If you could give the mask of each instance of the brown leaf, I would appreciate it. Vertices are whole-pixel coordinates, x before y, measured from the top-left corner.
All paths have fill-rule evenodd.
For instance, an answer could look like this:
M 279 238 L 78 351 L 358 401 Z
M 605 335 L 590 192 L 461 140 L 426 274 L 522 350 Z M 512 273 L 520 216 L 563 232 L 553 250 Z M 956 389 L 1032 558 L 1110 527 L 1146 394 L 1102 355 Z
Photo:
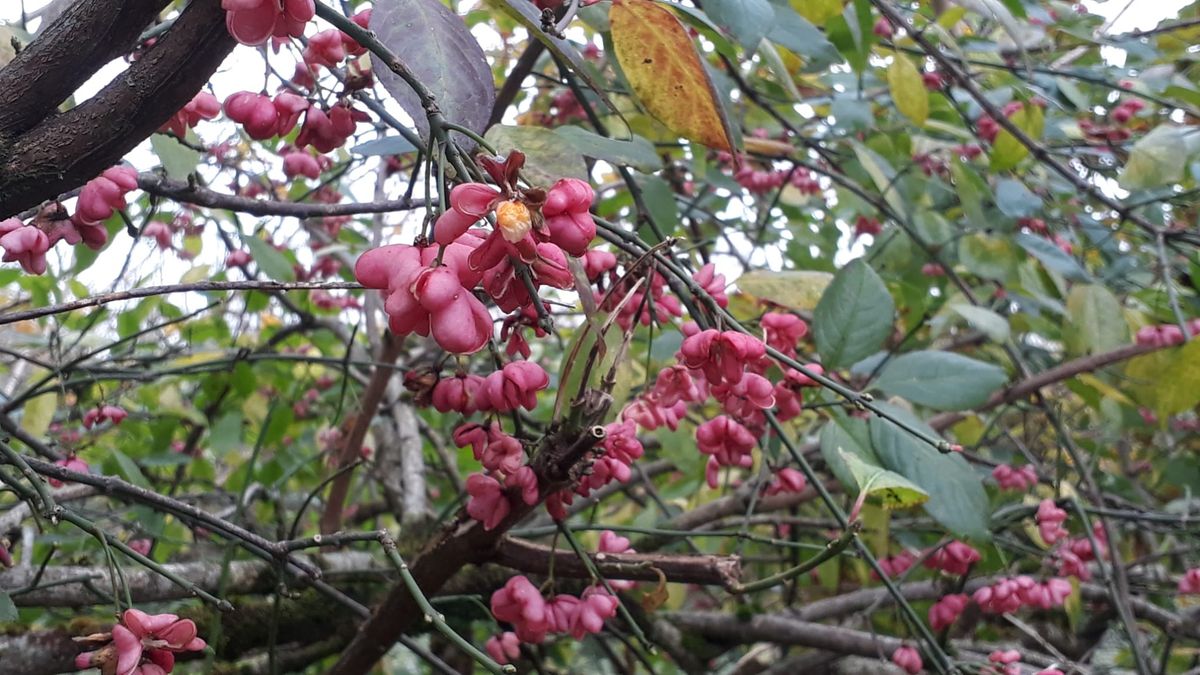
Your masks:
M 653 612 L 660 608 L 669 598 L 669 593 L 667 589 L 667 579 L 665 574 L 657 568 L 652 568 L 659 578 L 658 584 L 655 589 L 644 594 L 641 599 L 641 606 L 647 612 Z
M 729 122 L 717 100 L 715 91 L 693 42 L 682 25 L 671 11 L 651 0 L 614 0 L 609 14 L 613 44 L 618 62 L 637 97 L 649 112 L 672 131 L 688 139 L 715 149 L 733 152 L 734 143 Z

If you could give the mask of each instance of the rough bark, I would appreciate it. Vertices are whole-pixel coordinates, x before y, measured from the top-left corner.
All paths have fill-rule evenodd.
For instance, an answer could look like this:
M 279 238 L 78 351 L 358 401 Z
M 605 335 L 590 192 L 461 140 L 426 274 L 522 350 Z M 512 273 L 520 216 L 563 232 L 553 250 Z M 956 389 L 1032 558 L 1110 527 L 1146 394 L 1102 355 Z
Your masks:
M 0 147 L 0 219 L 16 213 L 86 182 L 117 162 L 179 110 L 202 88 L 236 43 L 225 29 L 224 14 L 218 0 L 193 0 L 157 44 L 94 97 L 72 109 L 50 117 Z
M 81 0 L 69 6 L 0 72 L 0 139 L 12 139 L 38 124 L 103 65 L 131 48 L 142 31 L 170 0 Z

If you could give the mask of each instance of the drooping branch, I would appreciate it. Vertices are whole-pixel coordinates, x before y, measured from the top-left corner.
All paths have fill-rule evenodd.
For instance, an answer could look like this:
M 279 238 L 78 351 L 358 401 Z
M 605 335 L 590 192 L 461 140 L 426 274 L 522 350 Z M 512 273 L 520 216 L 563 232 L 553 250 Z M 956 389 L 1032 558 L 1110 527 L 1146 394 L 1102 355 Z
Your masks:
M 56 107 L 71 96 L 79 86 L 110 60 L 128 51 L 142 30 L 170 0 L 81 0 L 70 5 L 0 72 L 0 156 L 7 143 L 33 127 L 55 111 Z
M 49 117 L 14 139 L 0 156 L 0 218 L 14 214 L 86 182 L 117 162 L 185 105 L 208 80 L 235 45 L 225 26 L 225 13 L 218 0 L 193 0 L 159 41 L 97 95 L 71 110 Z

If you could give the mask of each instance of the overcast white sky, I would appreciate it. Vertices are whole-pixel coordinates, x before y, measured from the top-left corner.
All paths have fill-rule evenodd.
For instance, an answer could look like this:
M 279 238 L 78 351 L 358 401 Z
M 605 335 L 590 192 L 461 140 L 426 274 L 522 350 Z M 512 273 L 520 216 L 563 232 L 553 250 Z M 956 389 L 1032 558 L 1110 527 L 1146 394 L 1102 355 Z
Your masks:
M 1105 16 L 1112 22 L 1108 32 L 1121 32 L 1152 27 L 1176 14 L 1189 0 L 1085 0 L 1084 4 L 1092 12 Z M 132 269 L 148 270 L 150 276 L 142 283 L 174 283 L 195 264 L 210 264 L 214 270 L 219 269 L 225 254 L 224 248 L 215 240 L 205 243 L 205 251 L 197 261 L 182 262 L 170 254 L 161 254 L 147 242 L 140 242 L 133 251 Z M 237 90 L 259 90 L 262 85 L 262 70 L 256 51 L 246 47 L 239 47 L 212 80 L 215 93 L 221 99 Z M 95 290 L 107 290 L 130 250 L 131 239 L 121 234 L 82 281 Z M 0 22 L 19 22 L 23 5 L 26 12 L 36 12 L 51 0 L 0 0 Z M 121 60 L 107 66 L 80 89 L 79 99 L 91 96 L 125 67 Z M 145 143 L 128 158 L 140 169 L 148 169 L 158 162 Z M 373 180 L 365 179 L 354 182 L 351 187 L 351 198 L 358 201 L 372 200 Z M 278 61 L 278 72 L 290 74 L 292 69 L 289 56 L 271 58 Z M 493 42 L 495 34 L 486 34 L 486 27 L 476 27 L 482 42 Z M 213 125 L 202 125 L 198 130 L 204 138 L 210 136 Z M 326 28 L 315 23 L 310 32 Z M 856 253 L 846 249 L 844 257 L 853 257 Z M 738 268 L 731 264 L 726 276 Z M 767 264 L 779 264 L 779 260 L 766 260 Z M 460 7 L 475 3 L 459 2 Z M 1120 58 L 1118 53 L 1109 58 Z

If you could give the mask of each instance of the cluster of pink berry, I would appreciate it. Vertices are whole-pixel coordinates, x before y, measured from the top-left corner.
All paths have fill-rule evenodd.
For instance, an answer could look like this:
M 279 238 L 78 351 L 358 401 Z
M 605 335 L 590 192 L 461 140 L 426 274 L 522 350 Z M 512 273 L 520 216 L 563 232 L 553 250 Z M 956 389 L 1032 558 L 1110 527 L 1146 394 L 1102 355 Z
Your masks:
M 1069 531 L 1062 525 L 1067 519 L 1067 513 L 1056 505 L 1052 499 L 1043 499 L 1039 504 L 1035 517 L 1039 533 L 1045 543 L 1052 545 L 1069 536 Z
M 82 422 L 85 428 L 90 429 L 109 421 L 114 426 L 119 425 L 128 415 L 127 411 L 118 406 L 110 405 L 102 405 L 89 410 L 84 414 Z M 57 460 L 55 464 L 68 470 L 80 473 L 88 473 L 89 465 L 72 451 L 65 458 Z M 62 431 L 60 437 L 66 442 L 78 442 L 82 436 L 76 431 Z M 55 478 L 50 478 L 49 483 L 54 487 L 62 487 L 64 482 Z M 56 423 L 51 427 L 61 429 L 61 424 Z
M 1186 337 L 1181 327 L 1176 324 L 1145 325 L 1135 333 L 1135 342 L 1140 345 L 1158 348 L 1182 344 L 1186 341 Z M 1188 320 L 1187 325 L 1193 337 L 1200 334 L 1200 317 Z
M 18 262 L 27 273 L 39 275 L 47 271 L 46 254 L 60 239 L 71 245 L 82 243 L 95 250 L 102 248 L 107 242 L 108 234 L 103 224 L 117 210 L 126 208 L 126 194 L 137 188 L 137 172 L 130 167 L 119 166 L 106 169 L 101 175 L 85 184 L 79 194 L 75 213 L 68 218 L 60 205 L 56 203 L 43 208 L 28 224 L 15 217 L 0 222 L 0 245 L 4 250 L 3 262 Z
M 1063 576 L 1073 576 L 1085 581 L 1092 577 L 1087 564 L 1098 557 L 1106 557 L 1108 553 L 1108 543 L 1106 533 L 1099 522 L 1093 524 L 1092 537 L 1083 536 L 1073 538 L 1069 537 L 1069 532 L 1063 525 L 1068 517 L 1067 513 L 1056 505 L 1052 499 L 1045 499 L 1040 502 L 1035 515 L 1035 521 L 1042 540 L 1050 546 L 1054 546 L 1053 555 L 1059 574 Z M 1093 538 L 1096 543 L 1095 548 L 1092 543 Z
M 491 610 L 497 620 L 511 624 L 515 630 L 490 638 L 484 646 L 498 663 L 508 663 L 520 656 L 519 643 L 540 644 L 550 634 L 569 635 L 576 639 L 581 639 L 588 634 L 598 633 L 603 627 L 605 621 L 615 616 L 619 601 L 600 584 L 590 586 L 579 595 L 558 594 L 548 600 L 525 576 L 514 576 L 491 596 Z
M 1028 606 L 1043 610 L 1061 606 L 1072 591 L 1071 583 L 1064 578 L 1053 577 L 1041 583 L 1026 574 L 1013 578 L 1001 578 L 991 585 L 977 589 L 972 595 L 972 599 L 985 613 L 996 614 L 1014 613 L 1024 606 Z
M 971 565 L 981 560 L 981 556 L 977 550 L 963 542 L 955 540 L 935 550 L 925 557 L 923 565 L 928 569 L 940 571 L 955 575 L 963 575 L 967 573 Z M 905 549 L 898 553 L 879 559 L 879 567 L 890 578 L 900 577 L 911 568 L 922 554 Z M 873 571 L 872 576 L 877 579 L 877 575 Z
M 128 609 L 121 615 L 121 622 L 114 626 L 109 640 L 105 641 L 99 649 L 81 653 L 74 660 L 77 669 L 97 668 L 106 673 L 117 673 L 123 675 L 164 675 L 173 671 L 176 653 L 203 651 L 206 646 L 205 641 L 197 636 L 197 627 L 191 619 L 181 619 L 173 614 L 151 615 L 136 609 Z M 100 636 L 89 636 L 89 640 Z
M 1024 491 L 1037 484 L 1038 480 L 1036 469 L 1029 464 L 1018 467 L 1003 464 L 995 467 L 991 474 L 993 478 L 1002 490 Z
M 1118 143 L 1128 140 L 1132 135 L 1132 131 L 1128 126 L 1129 122 L 1141 111 L 1145 108 L 1145 104 L 1142 100 L 1134 98 L 1126 98 L 1113 108 L 1109 116 L 1110 124 L 1097 123 L 1087 119 L 1083 119 L 1078 122 L 1081 131 L 1090 139 L 1105 142 Z
M 585 108 L 572 91 L 568 89 L 555 94 L 550 101 L 549 110 L 531 110 L 522 116 L 519 121 L 523 124 L 545 127 L 555 127 L 586 120 Z
M 989 662 L 994 665 L 987 666 L 980 672 L 995 675 L 1018 675 L 1022 672 L 1019 663 L 1021 658 L 1020 651 L 1013 649 L 1007 650 L 996 650 L 989 654 Z M 914 647 L 903 645 L 895 650 L 892 655 L 892 662 L 910 675 L 916 675 L 923 671 L 923 662 L 919 653 Z M 1053 667 L 1038 670 L 1034 675 L 1063 675 L 1062 671 Z
M 1001 129 L 998 122 L 990 116 L 985 114 L 977 120 L 977 131 L 980 139 L 993 144 Z M 1011 101 L 1002 107 L 1001 111 L 1004 116 L 1010 117 L 1023 108 L 1025 104 L 1020 101 Z
M 722 151 L 715 154 L 718 164 L 727 169 L 732 170 L 732 176 L 736 182 L 752 194 L 760 195 L 789 185 L 805 195 L 815 195 L 821 193 L 821 186 L 815 175 L 805 167 L 794 167 L 787 169 L 774 168 L 768 164 L 753 162 L 745 156 L 741 157 L 740 165 L 734 168 L 734 158 L 732 154 Z M 769 138 L 770 134 L 764 129 L 757 129 L 750 133 L 757 138 Z
M 780 419 L 791 419 L 802 411 L 801 389 L 817 383 L 797 370 L 785 369 L 774 383 L 765 376 L 775 363 L 765 355 L 768 344 L 787 355 L 794 355 L 797 343 L 807 332 L 807 325 L 795 315 L 769 311 L 760 321 L 768 342 L 736 331 L 702 330 L 690 323 L 683 324 L 684 339 L 676 356 L 679 364 L 661 369 L 653 386 L 625 407 L 620 418 L 649 431 L 665 426 L 674 430 L 690 405 L 701 405 L 711 397 L 720 403 L 724 412 L 699 425 L 694 432 L 698 450 L 709 457 L 705 470 L 707 483 L 715 489 L 718 485 L 718 473 L 722 467 L 749 468 L 753 463 L 752 449 L 766 429 L 765 411 L 774 408 Z M 787 479 L 780 477 L 779 486 L 796 485 L 794 477 Z M 810 367 L 820 373 L 820 366 Z
M 1181 595 L 1200 595 L 1200 568 L 1193 568 L 1188 570 L 1180 579 L 1178 583 L 1178 593 Z
M 201 120 L 213 120 L 221 113 L 221 105 L 217 98 L 210 93 L 203 91 L 199 93 L 180 110 L 175 113 L 159 130 L 163 132 L 169 131 L 181 138 L 185 137 L 188 129 L 196 127 Z
M 391 329 L 398 334 L 432 335 L 442 348 L 452 353 L 467 354 L 480 350 L 493 335 L 491 314 L 471 290 L 479 286 L 507 313 L 535 303 L 519 276 L 518 266 L 527 267 L 533 283 L 564 289 L 574 286 L 566 256 L 582 257 L 596 232 L 589 210 L 595 194 L 587 183 L 574 179 L 561 179 L 548 191 L 517 188 L 514 181 L 525 156 L 515 152 L 505 161 L 482 158 L 480 162 L 501 187 L 472 182 L 454 187 L 450 196 L 450 207 L 436 221 L 434 238 L 440 246 L 391 245 L 369 251 L 359 258 L 354 274 L 365 287 L 385 290 Z M 490 232 L 471 228 L 476 222 L 494 213 L 495 225 Z
M 226 10 L 226 25 L 230 34 L 240 43 L 253 46 L 263 45 L 272 37 L 282 38 L 302 36 L 305 26 L 315 15 L 315 0 L 222 0 L 222 8 Z
M 585 270 L 591 282 L 596 283 L 595 300 L 604 311 L 617 313 L 617 324 L 627 331 L 636 323 L 647 326 L 654 322 L 663 323 L 683 315 L 683 306 L 677 297 L 666 294 L 667 280 L 658 270 L 651 273 L 648 282 L 636 287 L 632 275 L 620 276 L 617 271 L 617 259 L 609 252 L 590 252 L 584 261 Z M 606 274 L 611 284 L 606 292 L 601 292 L 605 281 Z

